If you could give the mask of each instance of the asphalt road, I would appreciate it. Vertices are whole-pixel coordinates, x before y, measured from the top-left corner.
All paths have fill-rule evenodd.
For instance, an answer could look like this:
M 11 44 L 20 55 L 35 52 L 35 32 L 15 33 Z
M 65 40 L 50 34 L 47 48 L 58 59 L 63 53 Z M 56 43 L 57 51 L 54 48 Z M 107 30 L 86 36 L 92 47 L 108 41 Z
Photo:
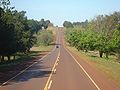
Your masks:
M 58 44 L 59 48 L 56 48 L 56 45 L 55 47 L 50 53 L 42 58 L 37 62 L 36 62 L 26 69 L 21 73 L 14 78 L 5 83 L 5 85 L 3 84 L 0 88 L 0 90 L 120 90 L 120 88 L 117 84 L 110 80 L 101 73 L 98 71 L 93 67 L 83 60 L 68 50 L 66 48 L 64 45 L 64 41 L 62 32 L 62 28 L 59 28 L 58 32 L 58 36 L 56 42 Z

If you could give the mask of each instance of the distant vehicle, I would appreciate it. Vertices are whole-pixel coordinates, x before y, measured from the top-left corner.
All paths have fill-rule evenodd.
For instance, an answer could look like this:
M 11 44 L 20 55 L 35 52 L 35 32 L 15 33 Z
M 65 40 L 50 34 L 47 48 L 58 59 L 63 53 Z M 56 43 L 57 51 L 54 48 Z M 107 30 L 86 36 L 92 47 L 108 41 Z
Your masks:
M 57 48 L 59 48 L 58 44 L 56 47 Z

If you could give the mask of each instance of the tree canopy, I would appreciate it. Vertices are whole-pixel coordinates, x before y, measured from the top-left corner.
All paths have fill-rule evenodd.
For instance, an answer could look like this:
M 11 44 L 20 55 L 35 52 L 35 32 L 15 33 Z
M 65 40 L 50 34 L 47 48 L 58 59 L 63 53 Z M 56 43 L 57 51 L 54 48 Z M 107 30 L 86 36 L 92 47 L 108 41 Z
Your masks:
M 84 51 L 93 50 L 98 50 L 100 54 L 100 56 L 101 58 L 104 52 L 106 54 L 106 58 L 108 58 L 108 55 L 113 52 L 118 54 L 119 58 L 120 56 L 120 22 L 119 24 L 120 20 L 120 12 L 114 12 L 113 14 L 107 15 L 99 15 L 90 21 L 80 22 L 73 23 L 73 27 L 75 27 L 71 29 L 67 29 L 67 40 L 70 44 L 70 45 L 74 46 L 79 50 L 86 50 Z
M 12 55 L 16 55 L 14 54 L 18 52 L 21 53 L 25 53 L 29 52 L 30 49 L 34 44 L 36 40 L 36 38 L 34 34 L 35 34 L 39 31 L 43 29 L 41 28 L 47 29 L 49 25 L 51 22 L 48 20 L 41 19 L 41 21 L 34 20 L 32 19 L 28 19 L 26 15 L 25 16 L 26 12 L 24 11 L 18 11 L 14 9 L 15 8 L 8 6 L 10 5 L 10 1 L 8 0 L 1 0 L 0 3 L 0 56 L 1 58 L 1 55 L 3 60 L 5 55 L 6 56 L 10 57 Z

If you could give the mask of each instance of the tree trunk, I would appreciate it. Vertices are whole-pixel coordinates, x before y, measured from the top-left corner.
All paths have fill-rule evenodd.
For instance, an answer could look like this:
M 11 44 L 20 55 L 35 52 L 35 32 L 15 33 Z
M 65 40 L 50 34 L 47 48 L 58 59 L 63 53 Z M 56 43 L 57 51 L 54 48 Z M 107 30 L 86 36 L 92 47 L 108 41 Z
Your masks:
M 1 60 L 2 61 L 4 61 L 4 56 L 0 56 L 2 57 Z
M 99 51 L 100 58 L 104 57 L 103 56 L 103 52 L 101 51 Z
M 0 63 L 2 58 L 0 55 Z
M 85 52 L 86 53 L 89 51 L 86 49 Z
M 117 59 L 120 64 L 120 53 L 118 53 L 118 58 Z
M 108 60 L 108 55 L 109 55 L 107 51 L 106 53 L 106 57 Z
M 10 56 L 7 56 L 8 60 L 10 60 Z
M 15 61 L 15 54 L 13 57 Z

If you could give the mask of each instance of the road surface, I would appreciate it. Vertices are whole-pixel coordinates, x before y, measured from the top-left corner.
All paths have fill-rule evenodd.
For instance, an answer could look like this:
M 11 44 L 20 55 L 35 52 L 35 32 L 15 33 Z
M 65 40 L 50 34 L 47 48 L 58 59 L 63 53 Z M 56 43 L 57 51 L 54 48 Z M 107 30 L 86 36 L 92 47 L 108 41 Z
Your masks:
M 0 86 L 0 90 L 120 90 L 120 87 L 115 83 L 110 80 L 101 73 L 98 71 L 93 67 L 77 56 L 68 50 L 66 48 L 64 45 L 64 41 L 63 37 L 62 28 L 59 28 L 58 32 L 58 36 L 56 40 L 56 42 L 59 47 L 57 49 L 56 47 L 48 54 L 42 58 L 38 60 L 38 61 L 31 65 L 20 73 L 14 77 L 4 83 Z

